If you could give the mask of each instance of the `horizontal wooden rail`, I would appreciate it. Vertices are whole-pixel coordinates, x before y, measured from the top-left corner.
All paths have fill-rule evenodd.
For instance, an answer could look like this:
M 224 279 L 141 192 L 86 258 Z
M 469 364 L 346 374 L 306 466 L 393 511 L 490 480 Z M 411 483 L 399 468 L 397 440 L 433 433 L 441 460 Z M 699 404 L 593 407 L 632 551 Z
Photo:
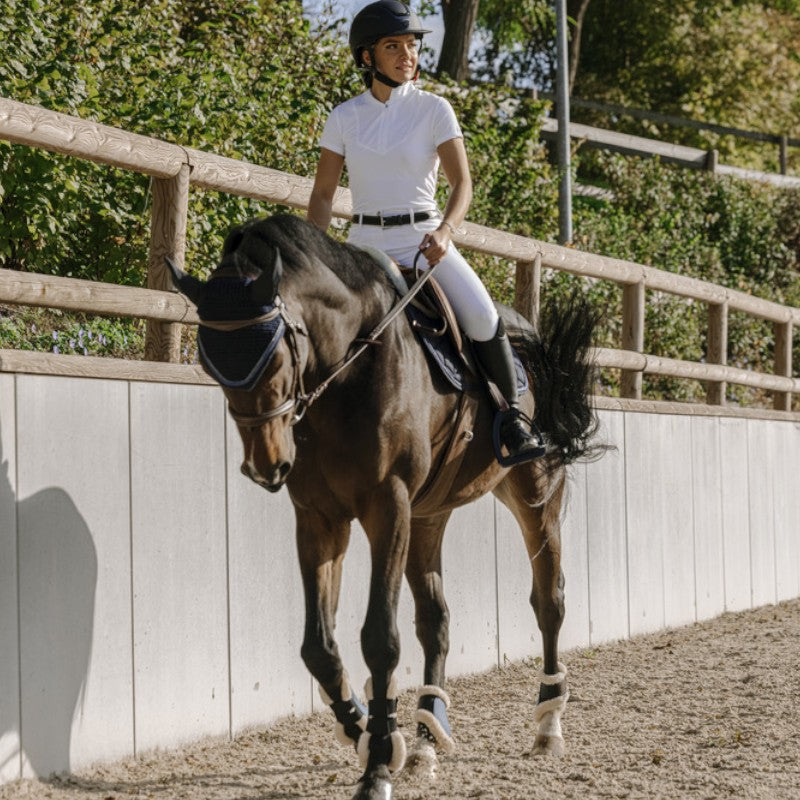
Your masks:
M 645 288 L 716 304 L 726 302 L 731 310 L 743 311 L 753 316 L 774 322 L 790 322 L 800 325 L 800 308 L 786 306 L 701 280 L 618 259 L 603 256 L 499 231 L 472 223 L 465 223 L 453 239 L 468 249 L 523 262 L 533 261 L 537 254 L 541 254 L 542 266 L 582 276 L 612 281 L 621 284 L 644 283 Z
M 598 367 L 616 368 L 644 373 L 704 381 L 723 381 L 763 389 L 769 391 L 800 393 L 800 379 L 759 373 L 723 365 L 693 362 L 629 351 L 606 348 L 595 348 L 590 355 Z
M 614 104 L 571 97 L 570 106 L 574 108 L 584 108 L 610 114 L 629 116 L 634 118 L 647 120 L 678 127 L 687 127 L 712 133 L 776 144 L 780 144 L 784 139 L 787 146 L 800 147 L 800 139 L 792 138 L 782 134 L 773 134 L 710 123 L 668 114 Z M 539 92 L 538 97 L 549 100 L 555 101 L 556 97 L 553 93 Z
M 710 170 L 716 174 L 727 175 L 741 179 L 765 183 L 784 188 L 800 188 L 800 177 L 789 176 L 778 173 L 770 173 L 719 164 L 709 158 L 711 153 L 715 152 L 612 131 L 576 123 L 570 123 L 570 137 L 584 141 L 588 146 L 634 156 L 657 157 L 663 161 L 691 169 Z M 555 139 L 558 131 L 558 121 L 553 118 L 545 118 L 542 124 L 542 137 L 549 140 Z
M 218 385 L 197 365 L 184 365 L 168 363 L 76 355 L 57 355 L 48 353 L 0 349 L 0 372 L 6 372 L 88 378 L 153 382 L 211 385 Z
M 162 291 L 77 279 L 0 269 L 0 302 L 68 310 L 110 316 L 128 316 L 165 322 L 196 324 L 198 319 L 195 307 L 181 295 L 170 291 Z
M 100 163 L 163 178 L 173 177 L 187 160 L 185 148 L 148 137 L 0 97 L 0 136 L 12 142 L 30 145 Z
M 697 364 L 647 355 L 641 352 L 604 350 L 595 352 L 602 366 L 616 367 L 628 372 L 668 375 L 717 383 L 717 396 L 722 399 L 725 381 L 772 390 L 782 407 L 787 407 L 800 382 L 791 376 L 791 330 L 800 323 L 800 310 L 700 280 L 630 262 L 568 248 L 466 222 L 454 237 L 455 242 L 465 248 L 515 261 L 519 265 L 535 264 L 538 276 L 542 267 L 569 272 L 576 275 L 615 282 L 625 287 L 664 292 L 704 302 L 710 307 L 743 312 L 774 323 L 779 336 L 780 364 L 776 375 L 764 375 L 727 367 L 721 341 L 712 357 L 721 363 Z M 190 185 L 306 209 L 312 186 L 312 180 L 98 124 L 0 97 L 0 138 L 143 173 L 174 183 L 187 173 Z M 0 269 L 0 301 L 111 315 L 133 316 L 164 324 L 197 322 L 196 312 L 183 298 L 172 292 L 142 289 Z M 334 198 L 333 215 L 347 219 L 351 213 L 350 191 L 340 188 Z M 668 144 L 654 155 L 698 160 L 703 152 Z M 166 227 L 164 248 L 181 250 L 181 231 Z M 572 135 L 588 135 L 593 129 L 575 125 Z M 619 146 L 635 146 L 637 137 L 627 137 Z M 178 208 L 170 195 L 163 205 Z M 642 325 L 644 320 L 631 318 L 632 324 Z M 181 262 L 183 253 L 172 253 Z M 552 130 L 553 119 L 544 126 Z
M 133 134 L 0 97 L 0 137 L 163 177 L 175 177 L 184 162 L 190 165 L 190 183 L 194 186 L 301 208 L 307 207 L 313 181 L 306 178 Z M 717 285 L 638 264 L 563 247 L 466 222 L 454 240 L 469 249 L 518 261 L 533 261 L 540 252 L 543 266 L 585 276 L 629 284 L 644 282 L 646 288 L 713 303 L 727 302 L 729 307 L 771 321 L 800 323 L 800 311 Z M 340 188 L 335 195 L 333 213 L 340 218 L 349 218 L 352 208 L 349 190 Z M 160 160 L 165 161 L 161 167 L 152 166 Z
M 87 378 L 102 380 L 119 380 L 213 386 L 218 385 L 198 366 L 71 355 L 55 355 L 46 353 L 0 349 L 0 373 L 7 373 Z M 593 396 L 592 403 L 598 409 L 674 415 L 726 417 L 778 420 L 798 423 L 800 414 L 796 413 L 763 408 L 746 408 L 735 406 L 721 407 L 707 404 L 648 400 L 638 400 L 601 396 Z

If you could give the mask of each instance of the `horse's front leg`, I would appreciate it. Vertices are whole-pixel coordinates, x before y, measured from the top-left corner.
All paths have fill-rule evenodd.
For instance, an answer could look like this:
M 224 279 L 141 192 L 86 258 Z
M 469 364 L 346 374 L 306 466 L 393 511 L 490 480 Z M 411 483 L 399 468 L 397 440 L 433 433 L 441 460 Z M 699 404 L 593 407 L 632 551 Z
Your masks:
M 397 478 L 392 478 L 371 494 L 369 505 L 360 518 L 369 540 L 372 564 L 368 608 L 361 634 L 362 652 L 371 676 L 365 689 L 369 706 L 369 715 L 366 734 L 360 740 L 358 750 L 364 771 L 354 800 L 383 800 L 392 796 L 391 773 L 399 771 L 405 763 L 406 751 L 405 741 L 397 726 L 397 687 L 393 673 L 399 661 L 400 643 L 396 620 L 401 583 L 408 553 L 410 534 L 410 501 L 405 483 Z
M 558 636 L 564 616 L 564 579 L 561 567 L 560 513 L 565 484 L 565 474 L 562 469 L 545 477 L 537 476 L 534 465 L 519 465 L 495 490 L 495 495 L 511 509 L 521 527 L 532 569 L 533 585 L 530 598 L 542 636 L 543 650 L 543 667 L 539 674 L 540 683 L 538 700 L 534 714 L 538 731 L 534 743 L 534 753 L 561 756 L 565 750 L 560 721 L 568 699 L 566 668 L 558 659 Z
M 449 754 L 456 750 L 447 715 L 450 702 L 445 690 L 445 663 L 449 648 L 449 613 L 443 590 L 441 552 L 444 531 L 450 515 L 448 510 L 436 516 L 412 520 L 410 549 L 406 567 L 406 575 L 414 598 L 416 632 L 424 653 L 424 685 L 419 689 L 415 717 L 417 724 L 416 739 L 409 756 L 409 768 L 417 774 L 431 779 L 435 777 L 438 764 L 436 748 Z
M 336 737 L 340 743 L 356 747 L 359 739 L 366 727 L 366 711 L 351 688 L 339 654 L 334 635 L 335 619 L 340 591 L 343 559 L 349 542 L 350 522 L 346 520 L 332 522 L 316 512 L 296 508 L 298 552 L 304 589 L 306 614 L 304 638 L 301 653 L 304 662 L 312 675 L 319 683 L 321 697 L 331 708 L 336 718 Z

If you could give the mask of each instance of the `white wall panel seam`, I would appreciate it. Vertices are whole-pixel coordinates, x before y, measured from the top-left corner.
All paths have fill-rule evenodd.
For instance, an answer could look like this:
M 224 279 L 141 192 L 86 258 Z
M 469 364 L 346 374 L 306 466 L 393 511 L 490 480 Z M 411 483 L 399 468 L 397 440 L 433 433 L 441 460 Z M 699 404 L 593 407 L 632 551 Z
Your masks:
M 729 606 L 727 592 L 726 545 L 726 539 L 724 523 L 725 518 L 724 511 L 724 500 L 725 490 L 724 479 L 722 470 L 723 462 L 723 440 L 724 432 L 719 417 L 716 421 L 717 433 L 717 467 L 720 478 L 720 491 L 718 499 L 718 503 L 720 518 L 722 522 L 721 550 L 722 564 L 722 574 L 723 610 L 727 610 Z
M 20 484 L 19 429 L 18 397 L 19 389 L 18 374 L 13 374 L 14 430 L 14 501 L 16 506 L 14 514 L 15 536 L 16 582 L 17 641 L 17 680 L 18 702 L 18 739 L 19 743 L 17 756 L 18 764 L 18 776 L 22 779 L 23 771 L 23 707 L 22 700 L 23 696 L 22 647 L 21 592 L 20 524 L 19 517 L 19 488 Z
M 500 576 L 500 566 L 498 548 L 498 538 L 497 499 L 494 495 L 492 498 L 493 503 L 492 508 L 494 557 L 495 567 L 494 573 L 495 591 L 495 608 L 496 634 L 495 638 L 496 642 L 496 662 L 498 667 L 503 667 L 500 640 L 500 598 L 499 594 Z
M 750 496 L 751 476 L 751 465 L 749 444 L 750 436 L 750 428 L 752 423 L 748 420 L 745 424 L 746 433 L 745 438 L 746 442 L 745 446 L 746 454 L 746 483 L 747 505 L 748 510 L 747 517 L 747 525 L 748 559 L 750 570 L 750 598 L 749 607 L 754 608 L 754 592 L 755 580 L 753 558 L 753 543 L 752 539 L 753 533 L 751 500 Z
M 631 632 L 631 589 L 629 535 L 629 512 L 627 492 L 628 476 L 627 456 L 628 450 L 627 426 L 628 412 L 623 412 L 623 419 L 622 444 L 623 450 L 622 457 L 623 491 L 624 495 L 623 499 L 625 536 L 625 557 L 626 561 L 625 568 L 626 579 L 627 615 L 626 638 L 630 638 Z
M 692 584 L 694 588 L 694 599 L 693 603 L 694 609 L 694 622 L 698 621 L 698 598 L 699 594 L 698 585 L 698 564 L 697 566 L 698 555 L 697 536 L 698 538 L 696 506 L 697 498 L 696 494 L 697 490 L 695 479 L 695 425 L 693 420 L 689 423 L 690 455 L 689 462 L 691 493 L 692 491 L 691 514 L 692 546 L 693 551 L 692 556 L 693 579 Z
M 137 738 L 136 697 L 136 658 L 135 635 L 135 602 L 134 579 L 134 521 L 133 517 L 134 511 L 133 484 L 133 446 L 132 413 L 131 382 L 127 381 L 127 388 L 128 454 L 128 484 L 129 506 L 129 530 L 128 534 L 129 544 L 130 580 L 130 615 L 131 665 L 131 685 L 133 756 L 137 755 L 138 745 Z
M 229 478 L 228 462 L 229 458 L 227 430 L 227 405 L 223 402 L 221 406 L 222 410 L 222 428 L 223 450 L 225 529 L 226 607 L 228 691 L 228 736 L 231 741 L 233 737 L 233 678 L 231 628 L 231 567 L 230 534 Z
M 591 646 L 592 642 L 592 603 L 590 550 L 591 550 L 589 538 L 590 534 L 589 503 L 589 490 L 588 465 L 584 464 L 583 476 L 584 486 L 584 506 L 586 549 L 586 558 L 587 604 L 588 636 L 587 647 Z
M 770 483 L 770 493 L 772 496 L 772 503 L 771 520 L 773 536 L 773 571 L 774 603 L 778 602 L 779 583 L 778 574 L 778 560 L 779 556 L 778 549 L 779 529 L 780 521 L 778 517 L 779 499 L 777 495 L 778 489 L 777 470 L 774 469 Z

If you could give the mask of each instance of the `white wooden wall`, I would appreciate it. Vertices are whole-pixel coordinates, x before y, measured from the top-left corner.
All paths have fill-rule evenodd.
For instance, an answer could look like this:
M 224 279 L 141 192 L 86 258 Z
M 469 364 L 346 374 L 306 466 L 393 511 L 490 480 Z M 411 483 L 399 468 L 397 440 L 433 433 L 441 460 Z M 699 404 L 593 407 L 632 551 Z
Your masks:
M 217 388 L 0 374 L 0 781 L 70 769 L 209 735 L 229 735 L 287 714 L 302 714 L 321 706 L 299 656 L 303 622 L 302 596 L 295 552 L 292 509 L 285 492 L 272 497 L 239 475 L 239 437 L 226 420 L 223 397 Z M 617 447 L 600 461 L 572 469 L 569 506 L 563 523 L 567 614 L 561 639 L 564 649 L 585 646 L 800 596 L 800 424 L 785 422 L 602 411 L 602 435 Z M 539 636 L 528 601 L 531 577 L 522 541 L 509 512 L 490 497 L 454 514 L 445 541 L 445 582 L 451 617 L 450 675 L 478 671 L 540 652 Z M 365 537 L 355 534 L 346 561 L 338 638 L 355 686 L 367 677 L 360 657 L 359 632 L 366 602 L 368 554 Z M 404 688 L 421 682 L 421 651 L 414 636 L 410 594 L 404 589 L 400 613 L 403 652 L 398 677 Z

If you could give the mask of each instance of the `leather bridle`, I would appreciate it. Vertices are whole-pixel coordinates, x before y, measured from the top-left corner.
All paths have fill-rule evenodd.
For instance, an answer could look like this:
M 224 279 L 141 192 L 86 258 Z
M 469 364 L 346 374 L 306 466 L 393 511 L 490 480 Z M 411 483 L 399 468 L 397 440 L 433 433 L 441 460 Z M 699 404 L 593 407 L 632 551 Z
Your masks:
M 298 342 L 298 335 L 308 335 L 302 323 L 296 321 L 289 315 L 286 305 L 280 296 L 276 295 L 273 304 L 273 308 L 267 313 L 259 317 L 233 322 L 224 322 L 200 321 L 202 326 L 219 330 L 230 331 L 258 324 L 273 319 L 277 313 L 283 318 L 286 328 L 286 339 L 292 360 L 293 374 L 291 394 L 285 401 L 273 408 L 255 415 L 248 415 L 238 412 L 228 401 L 228 411 L 238 426 L 246 428 L 258 428 L 273 419 L 293 413 L 290 425 L 295 425 L 302 419 L 309 404 L 309 395 L 305 394 Z
M 303 324 L 292 319 L 282 298 L 276 294 L 272 310 L 261 317 L 232 322 L 222 322 L 200 321 L 201 325 L 221 330 L 235 330 L 259 323 L 279 313 L 285 322 L 288 346 L 293 363 L 293 376 L 290 396 L 276 407 L 255 415 L 247 415 L 236 411 L 228 401 L 229 413 L 238 426 L 245 428 L 259 428 L 271 420 L 292 413 L 291 426 L 297 424 L 303 417 L 308 409 L 322 394 L 336 377 L 363 353 L 369 346 L 377 343 L 378 338 L 420 291 L 435 271 L 436 265 L 423 272 L 406 294 L 396 303 L 366 338 L 355 339 L 348 348 L 348 352 L 325 380 L 309 393 L 305 391 L 298 344 L 298 335 L 309 336 Z M 420 251 L 414 258 L 414 269 L 421 254 Z

